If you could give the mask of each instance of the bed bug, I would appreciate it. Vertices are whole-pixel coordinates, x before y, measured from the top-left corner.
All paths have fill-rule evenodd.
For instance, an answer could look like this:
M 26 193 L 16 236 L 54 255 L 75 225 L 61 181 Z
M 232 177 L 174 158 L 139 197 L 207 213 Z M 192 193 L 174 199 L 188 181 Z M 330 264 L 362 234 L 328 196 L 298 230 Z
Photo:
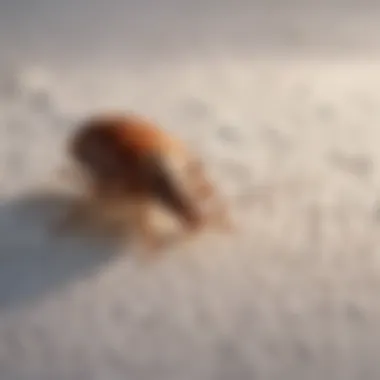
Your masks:
M 162 246 L 162 241 L 150 223 L 150 213 L 153 203 L 158 203 L 181 223 L 183 235 L 190 237 L 208 225 L 217 224 L 225 230 L 234 230 L 224 203 L 218 195 L 215 187 L 205 173 L 205 167 L 198 155 L 190 151 L 183 142 L 164 130 L 154 122 L 136 114 L 110 112 L 93 116 L 81 122 L 68 143 L 68 155 L 87 180 L 86 196 L 92 201 L 86 211 L 76 205 L 66 219 L 66 223 L 77 221 L 87 215 L 90 208 L 94 209 L 95 203 L 108 207 L 112 204 L 128 203 L 128 208 L 132 217 L 132 223 L 144 240 L 148 250 L 155 250 Z M 202 201 L 214 200 L 214 208 L 207 213 L 202 207 Z

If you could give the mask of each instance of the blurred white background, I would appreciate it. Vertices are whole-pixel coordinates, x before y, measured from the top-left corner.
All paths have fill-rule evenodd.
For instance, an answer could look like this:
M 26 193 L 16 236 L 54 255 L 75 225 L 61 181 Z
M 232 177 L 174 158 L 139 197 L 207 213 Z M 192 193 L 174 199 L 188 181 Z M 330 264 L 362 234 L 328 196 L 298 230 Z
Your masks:
M 227 1 L 141 0 L 137 1 L 5 0 L 0 2 L 0 168 L 1 178 L 0 231 L 0 380 L 194 380 L 276 380 L 373 380 L 380 378 L 380 341 L 378 204 L 380 177 L 379 133 L 380 117 L 380 3 L 359 1 Z M 152 266 L 140 267 L 133 248 L 120 249 L 99 241 L 55 240 L 48 236 L 46 226 L 57 199 L 22 199 L 36 189 L 52 183 L 54 172 L 65 159 L 63 145 L 81 116 L 108 108 L 133 109 L 156 119 L 202 153 L 222 192 L 226 193 L 242 231 L 235 237 L 202 235 L 190 245 L 171 250 Z

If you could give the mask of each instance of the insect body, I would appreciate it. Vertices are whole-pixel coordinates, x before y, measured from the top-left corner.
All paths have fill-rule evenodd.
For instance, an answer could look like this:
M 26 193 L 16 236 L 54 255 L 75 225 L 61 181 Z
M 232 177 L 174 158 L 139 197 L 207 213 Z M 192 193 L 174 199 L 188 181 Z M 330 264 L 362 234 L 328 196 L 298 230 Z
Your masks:
M 215 196 L 216 192 L 210 182 L 206 178 L 203 166 L 199 159 L 189 152 L 183 143 L 166 132 L 150 121 L 140 116 L 125 114 L 113 114 L 109 113 L 95 116 L 86 120 L 81 124 L 69 143 L 68 149 L 70 157 L 89 179 L 90 194 L 95 201 L 108 202 L 118 200 L 128 201 L 133 211 L 135 225 L 143 235 L 147 244 L 153 248 L 159 245 L 158 240 L 149 224 L 149 211 L 153 201 L 158 202 L 179 220 L 187 233 L 194 233 L 211 220 L 202 210 L 201 201 Z M 222 222 L 219 214 L 217 222 Z

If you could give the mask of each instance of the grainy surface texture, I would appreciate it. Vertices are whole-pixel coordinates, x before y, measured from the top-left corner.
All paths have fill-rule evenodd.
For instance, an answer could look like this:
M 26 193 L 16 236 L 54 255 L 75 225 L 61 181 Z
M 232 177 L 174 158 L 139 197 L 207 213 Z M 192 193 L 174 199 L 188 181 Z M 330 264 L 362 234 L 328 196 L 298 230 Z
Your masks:
M 317 5 L 279 2 L 216 2 L 154 1 L 64 2 L 36 0 L 0 3 L 0 40 L 2 48 L 0 79 L 0 380 L 235 380 L 379 380 L 380 318 L 379 151 L 380 105 L 379 10 L 373 5 L 356 2 L 321 2 Z M 39 188 L 53 187 L 54 172 L 62 162 L 64 142 L 82 116 L 109 108 L 133 110 L 153 117 L 204 155 L 210 171 L 231 203 L 241 228 L 236 237 L 205 234 L 187 245 L 168 251 L 161 259 L 147 266 L 137 262 L 135 248 L 112 247 L 110 242 L 94 239 L 53 239 L 45 229 L 63 195 L 29 196 Z

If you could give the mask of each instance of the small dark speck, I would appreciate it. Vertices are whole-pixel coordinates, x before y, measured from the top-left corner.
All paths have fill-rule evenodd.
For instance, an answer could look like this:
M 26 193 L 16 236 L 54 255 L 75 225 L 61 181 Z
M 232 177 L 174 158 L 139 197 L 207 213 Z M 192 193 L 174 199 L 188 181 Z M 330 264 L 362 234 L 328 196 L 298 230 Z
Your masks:
M 122 369 L 124 368 L 125 361 L 123 355 L 117 350 L 116 350 L 112 347 L 107 347 L 103 352 L 104 358 L 106 363 L 113 368 Z
M 188 116 L 192 119 L 201 120 L 206 118 L 209 116 L 210 112 L 209 108 L 206 103 L 198 99 L 193 98 L 187 100 L 184 105 L 184 110 L 186 114 L 186 116 Z
M 311 349 L 307 346 L 305 342 L 301 341 L 298 341 L 296 344 L 296 350 L 298 358 L 301 362 L 308 361 L 310 361 L 312 358 L 312 354 Z
M 326 104 L 325 105 L 321 105 L 317 107 L 316 112 L 317 116 L 320 121 L 327 122 L 331 121 L 334 117 L 335 112 L 333 106 Z
M 6 162 L 7 160 L 7 166 L 9 171 L 14 175 L 19 175 L 25 171 L 26 170 L 25 163 L 25 159 L 22 153 L 20 152 L 12 152 L 10 153 L 9 153 Z
M 230 340 L 226 338 L 222 338 L 218 343 L 218 350 L 221 355 L 223 358 L 223 360 L 230 358 L 233 358 L 237 354 L 234 346 Z
M 41 112 L 48 112 L 50 113 L 53 109 L 52 99 L 49 93 L 43 90 L 38 90 L 40 91 L 36 91 L 29 95 L 29 99 L 28 100 L 29 104 L 34 111 Z
M 229 125 L 224 125 L 219 127 L 217 131 L 218 137 L 222 140 L 226 142 L 232 143 L 236 143 L 240 141 L 241 140 L 241 136 L 239 136 L 239 133 L 237 128 L 233 126 Z
M 269 126 L 265 125 L 262 129 L 261 135 L 263 140 L 269 144 L 276 150 L 283 153 L 287 152 L 291 149 L 291 145 L 292 145 L 291 141 L 288 137 L 281 133 L 277 130 Z
M 254 378 L 254 372 L 252 368 L 239 353 L 236 348 L 231 341 L 224 339 L 219 342 L 217 349 L 219 354 L 220 368 L 221 372 L 218 374 L 218 378 L 223 379 L 249 379 Z
M 10 74 L 11 75 L 0 78 L 0 92 L 1 96 L 8 99 L 9 100 L 13 100 L 18 99 L 22 97 L 24 93 L 22 87 L 16 78 Z
M 18 137 L 22 134 L 25 134 L 26 130 L 25 125 L 26 124 L 21 121 L 17 120 L 11 120 L 6 123 L 5 128 L 6 132 Z
M 226 176 L 239 182 L 244 183 L 251 180 L 252 175 L 249 169 L 243 165 L 237 162 L 229 161 L 226 160 L 223 164 L 222 168 L 223 172 Z
M 374 219 L 376 223 L 380 223 L 380 206 L 378 203 L 376 206 L 375 204 L 374 213 Z
M 294 88 L 293 93 L 295 97 L 299 100 L 302 100 L 310 96 L 311 94 L 311 89 L 307 84 L 301 83 Z
M 114 322 L 119 323 L 117 322 L 121 322 L 124 320 L 126 312 L 125 308 L 120 306 L 118 306 L 114 308 L 111 313 L 112 313 L 112 318 Z
M 363 322 L 364 316 L 359 306 L 353 304 L 349 304 L 348 306 L 347 304 L 346 310 L 348 318 L 352 321 L 359 322 Z
M 353 107 L 356 107 L 365 112 L 372 112 L 376 107 L 372 100 L 365 95 L 366 94 L 357 93 L 353 94 L 351 99 Z
M 5 127 L 5 134 L 4 138 L 11 147 L 15 142 L 16 146 L 19 141 L 25 142 L 27 141 L 30 145 L 35 138 L 34 128 L 24 120 L 18 120 L 15 119 L 8 121 Z
M 356 176 L 361 178 L 368 177 L 371 175 L 373 168 L 373 164 L 371 160 L 367 156 L 363 155 L 345 155 L 339 152 L 332 152 L 329 156 L 330 162 L 336 167 L 340 169 L 348 172 Z
M 156 329 L 159 324 L 159 319 L 153 314 L 151 313 L 144 316 L 141 321 L 145 329 L 152 331 Z
M 59 112 L 54 112 L 49 119 L 49 123 L 53 129 L 57 132 L 64 134 L 70 134 L 72 129 L 76 129 L 77 125 L 74 119 L 75 118 L 70 118 L 60 114 Z

